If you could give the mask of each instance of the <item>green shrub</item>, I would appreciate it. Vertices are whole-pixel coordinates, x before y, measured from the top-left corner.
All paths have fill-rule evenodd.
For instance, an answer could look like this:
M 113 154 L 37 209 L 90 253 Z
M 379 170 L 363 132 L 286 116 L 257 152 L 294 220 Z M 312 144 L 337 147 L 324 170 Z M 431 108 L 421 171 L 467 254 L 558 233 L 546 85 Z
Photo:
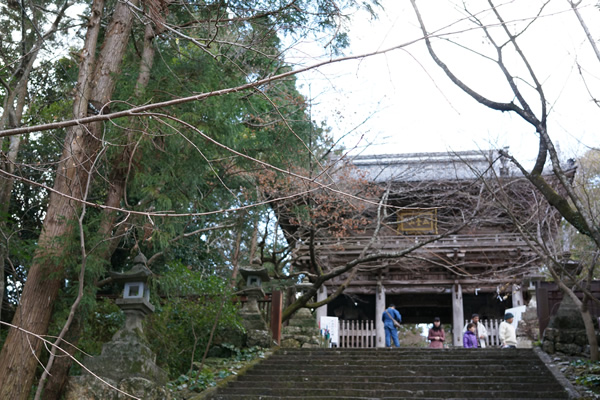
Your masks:
M 215 275 L 204 275 L 190 270 L 184 266 L 175 263 L 155 282 L 159 293 L 166 296 L 159 301 L 153 300 L 156 305 L 155 313 L 148 317 L 145 332 L 153 350 L 157 355 L 157 363 L 167 371 L 170 377 L 177 377 L 189 371 L 192 363 L 202 359 L 216 319 L 218 321 L 211 345 L 231 342 L 230 336 L 240 336 L 242 328 L 238 318 L 237 308 L 232 302 L 233 294 L 229 291 L 226 280 Z
M 102 299 L 96 303 L 85 325 L 83 334 L 79 343 L 79 347 L 86 353 L 94 355 L 100 354 L 103 344 L 109 342 L 114 334 L 123 326 L 125 316 L 118 306 L 111 299 Z
M 575 368 L 575 372 L 577 375 L 576 382 L 585 386 L 595 389 L 600 389 L 600 362 L 596 362 L 585 360 L 576 360 L 571 363 L 571 366 Z
M 209 359 L 207 363 L 199 371 L 200 363 L 194 363 L 195 369 L 185 374 L 181 374 L 180 376 L 167 384 L 170 391 L 176 395 L 177 392 L 200 392 L 216 385 L 218 381 L 226 378 L 232 375 L 236 375 L 238 370 L 242 369 L 247 363 L 257 358 L 264 358 L 265 354 L 263 349 L 258 347 L 253 347 L 244 349 L 240 349 L 230 344 L 222 344 L 221 346 L 226 348 L 231 351 L 232 356 L 225 359 Z

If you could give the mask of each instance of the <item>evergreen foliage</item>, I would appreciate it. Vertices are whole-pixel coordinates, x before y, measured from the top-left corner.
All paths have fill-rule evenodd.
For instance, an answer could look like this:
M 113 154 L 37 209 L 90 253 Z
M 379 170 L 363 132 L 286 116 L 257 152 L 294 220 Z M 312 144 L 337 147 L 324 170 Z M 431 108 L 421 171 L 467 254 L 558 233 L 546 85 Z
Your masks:
M 11 321 L 29 273 L 44 265 L 46 278 L 61 281 L 60 294 L 45 309 L 54 307 L 50 325 L 39 330 L 56 336 L 62 329 L 78 293 L 80 270 L 85 267 L 84 294 L 66 338 L 86 352 L 97 354 L 117 328 L 121 318 L 109 301 L 96 299 L 119 296 L 121 289 L 110 280 L 109 271 L 126 271 L 139 251 L 147 255 L 154 278 L 156 312 L 148 322 L 147 337 L 173 378 L 187 371 L 192 363 L 201 359 L 216 320 L 216 340 L 221 342 L 227 332 L 240 331 L 230 281 L 233 268 L 248 262 L 257 251 L 267 264 L 286 246 L 273 224 L 273 214 L 268 205 L 255 205 L 266 198 L 254 172 L 272 166 L 285 170 L 309 169 L 313 151 L 326 144 L 325 131 L 308 119 L 306 100 L 297 90 L 294 76 L 247 90 L 176 105 L 105 123 L 98 134 L 88 124 L 80 142 L 86 159 L 80 167 L 90 172 L 90 179 L 83 178 L 84 193 L 75 193 L 70 207 L 76 217 L 52 222 L 70 227 L 46 242 L 40 241 L 52 201 L 66 201 L 50 189 L 66 175 L 56 167 L 70 158 L 69 128 L 23 135 L 19 152 L 15 181 L 8 210 L 0 215 L 0 229 L 10 271 L 4 280 L 9 284 L 4 294 L 2 321 Z M 242 85 L 291 70 L 283 56 L 288 45 L 304 37 L 324 35 L 323 43 L 335 52 L 346 46 L 347 15 L 366 5 L 353 1 L 309 0 L 293 1 L 204 1 L 181 4 L 155 1 L 128 4 L 135 15 L 129 39 L 107 104 L 97 104 L 93 98 L 88 99 L 88 115 L 117 112 L 139 105 L 166 101 Z M 81 99 L 85 76 L 79 74 L 88 54 L 95 53 L 97 63 L 113 32 L 107 29 L 122 3 L 111 0 L 104 3 L 96 48 L 75 48 L 91 26 L 93 2 L 78 2 L 78 11 L 86 15 L 78 21 L 63 17 L 55 33 L 42 40 L 43 56 L 27 79 L 27 104 L 19 124 L 34 125 L 82 117 L 72 99 Z M 22 51 L 40 38 L 41 28 L 52 22 L 63 3 L 41 0 L 27 4 L 10 0 L 0 20 L 2 32 L 19 32 L 0 41 L 2 62 L 0 100 L 6 100 L 12 80 L 18 78 L 20 64 L 28 55 Z M 90 70 L 95 90 L 101 87 L 98 71 Z M 144 65 L 151 66 L 147 83 L 140 79 Z M 1 150 L 7 151 L 9 141 L 0 139 Z M 148 57 L 147 49 L 154 50 L 154 57 Z M 154 28 L 149 42 L 148 27 Z M 87 148 L 86 140 L 96 141 Z
M 242 209 L 266 199 L 255 172 L 269 164 L 283 170 L 308 170 L 315 154 L 325 152 L 326 131 L 308 119 L 306 100 L 297 90 L 294 76 L 248 90 L 162 108 L 158 111 L 105 123 L 98 138 L 99 148 L 87 155 L 92 159 L 90 185 L 83 197 L 86 206 L 74 202 L 82 227 L 74 220 L 59 221 L 73 228 L 68 235 L 51 238 L 52 252 L 40 245 L 38 238 L 43 230 L 52 188 L 62 171 L 55 171 L 67 142 L 68 130 L 60 129 L 21 136 L 15 180 L 8 211 L 0 220 L 9 272 L 5 279 L 8 285 L 4 294 L 2 321 L 11 321 L 29 270 L 38 262 L 60 266 L 46 277 L 63 281 L 47 333 L 58 335 L 78 294 L 79 271 L 85 266 L 85 289 L 68 340 L 95 355 L 118 327 L 121 317 L 109 300 L 97 301 L 97 295 L 117 297 L 121 289 L 108 278 L 108 272 L 127 270 L 138 251 L 144 253 L 154 274 L 156 311 L 148 325 L 147 337 L 173 378 L 201 359 L 214 323 L 218 319 L 215 340 L 220 341 L 229 332 L 240 331 L 230 280 L 234 266 L 249 263 L 254 250 L 270 265 L 284 261 L 286 244 L 274 224 L 273 214 L 268 204 Z M 330 35 L 323 42 L 336 53 L 347 44 L 345 18 L 364 4 L 355 1 L 307 0 L 286 3 L 271 1 L 250 1 L 169 3 L 150 1 L 133 10 L 136 14 L 130 38 L 109 104 L 98 106 L 106 113 L 129 109 L 135 105 L 159 102 L 238 86 L 292 70 L 283 57 L 287 45 L 308 36 Z M 88 27 L 91 2 L 79 2 L 87 15 L 78 22 L 65 17 L 60 23 L 56 34 L 43 40 L 44 55 L 28 79 L 27 102 L 20 124 L 34 125 L 73 118 L 73 98 L 78 99 L 81 82 L 78 74 L 86 53 L 100 53 L 111 32 L 106 30 L 119 2 L 106 1 L 96 49 L 72 48 Z M 0 100 L 6 100 L 11 81 L 19 76 L 19 56 L 40 34 L 39 27 L 51 22 L 62 3 L 35 0 L 32 9 L 21 9 L 24 3 L 10 1 L 0 21 L 1 31 L 23 33 L 7 36 L 0 42 L 2 61 L 1 77 Z M 145 64 L 144 47 L 147 24 L 154 26 L 152 46 L 155 53 L 147 84 L 139 83 L 140 68 Z M 116 204 L 111 196 L 120 185 L 124 190 Z M 8 140 L 0 140 L 3 152 L 8 148 Z M 97 109 L 90 98 L 88 113 Z M 175 217 L 158 216 L 154 213 L 179 215 Z
M 156 313 L 150 316 L 147 324 L 146 333 L 160 365 L 168 371 L 173 379 L 191 369 L 192 362 L 201 362 L 205 351 L 213 324 L 218 316 L 218 324 L 213 345 L 228 343 L 234 337 L 241 337 L 243 330 L 237 316 L 237 307 L 231 301 L 233 295 L 227 285 L 227 281 L 214 274 L 194 270 L 182 264 L 174 262 L 168 265 L 162 275 L 155 283 L 159 293 L 165 296 L 156 300 L 157 308 Z

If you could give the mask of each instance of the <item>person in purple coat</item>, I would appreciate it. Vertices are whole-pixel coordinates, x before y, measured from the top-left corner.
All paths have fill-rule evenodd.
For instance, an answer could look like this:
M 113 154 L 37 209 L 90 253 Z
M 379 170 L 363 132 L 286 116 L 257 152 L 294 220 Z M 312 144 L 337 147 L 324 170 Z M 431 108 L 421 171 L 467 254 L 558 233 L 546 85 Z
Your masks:
M 433 327 L 429 329 L 428 336 L 428 340 L 430 340 L 429 348 L 443 348 L 443 343 L 445 339 L 445 333 L 443 327 L 441 326 L 441 322 L 439 317 L 434 317 Z
M 467 326 L 467 329 L 463 337 L 463 347 L 466 348 L 477 348 L 478 346 L 478 339 L 475 333 L 476 328 L 474 324 L 470 322 Z

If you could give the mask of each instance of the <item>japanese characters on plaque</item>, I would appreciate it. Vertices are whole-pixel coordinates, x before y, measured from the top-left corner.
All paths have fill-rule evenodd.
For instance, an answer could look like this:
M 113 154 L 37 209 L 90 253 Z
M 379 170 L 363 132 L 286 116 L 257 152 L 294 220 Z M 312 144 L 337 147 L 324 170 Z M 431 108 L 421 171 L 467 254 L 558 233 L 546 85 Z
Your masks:
M 437 209 L 404 209 L 397 212 L 398 222 L 398 232 L 408 234 L 425 234 L 429 233 L 433 234 L 437 234 Z

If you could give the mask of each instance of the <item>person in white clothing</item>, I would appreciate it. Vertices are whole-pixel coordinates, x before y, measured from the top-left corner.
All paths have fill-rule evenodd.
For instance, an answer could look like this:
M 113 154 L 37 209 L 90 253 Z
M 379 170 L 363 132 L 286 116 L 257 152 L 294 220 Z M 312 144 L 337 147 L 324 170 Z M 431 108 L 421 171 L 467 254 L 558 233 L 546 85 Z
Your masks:
M 475 333 L 478 339 L 480 349 L 481 348 L 485 348 L 488 334 L 487 330 L 484 325 L 480 322 L 480 318 L 478 314 L 473 314 L 470 322 L 474 324 L 476 329 Z M 463 329 L 463 336 L 467 330 L 468 322 Z
M 511 313 L 506 313 L 504 317 L 504 321 L 500 324 L 499 331 L 499 338 L 503 348 L 516 348 L 517 343 L 515 327 L 512 324 L 515 316 Z

